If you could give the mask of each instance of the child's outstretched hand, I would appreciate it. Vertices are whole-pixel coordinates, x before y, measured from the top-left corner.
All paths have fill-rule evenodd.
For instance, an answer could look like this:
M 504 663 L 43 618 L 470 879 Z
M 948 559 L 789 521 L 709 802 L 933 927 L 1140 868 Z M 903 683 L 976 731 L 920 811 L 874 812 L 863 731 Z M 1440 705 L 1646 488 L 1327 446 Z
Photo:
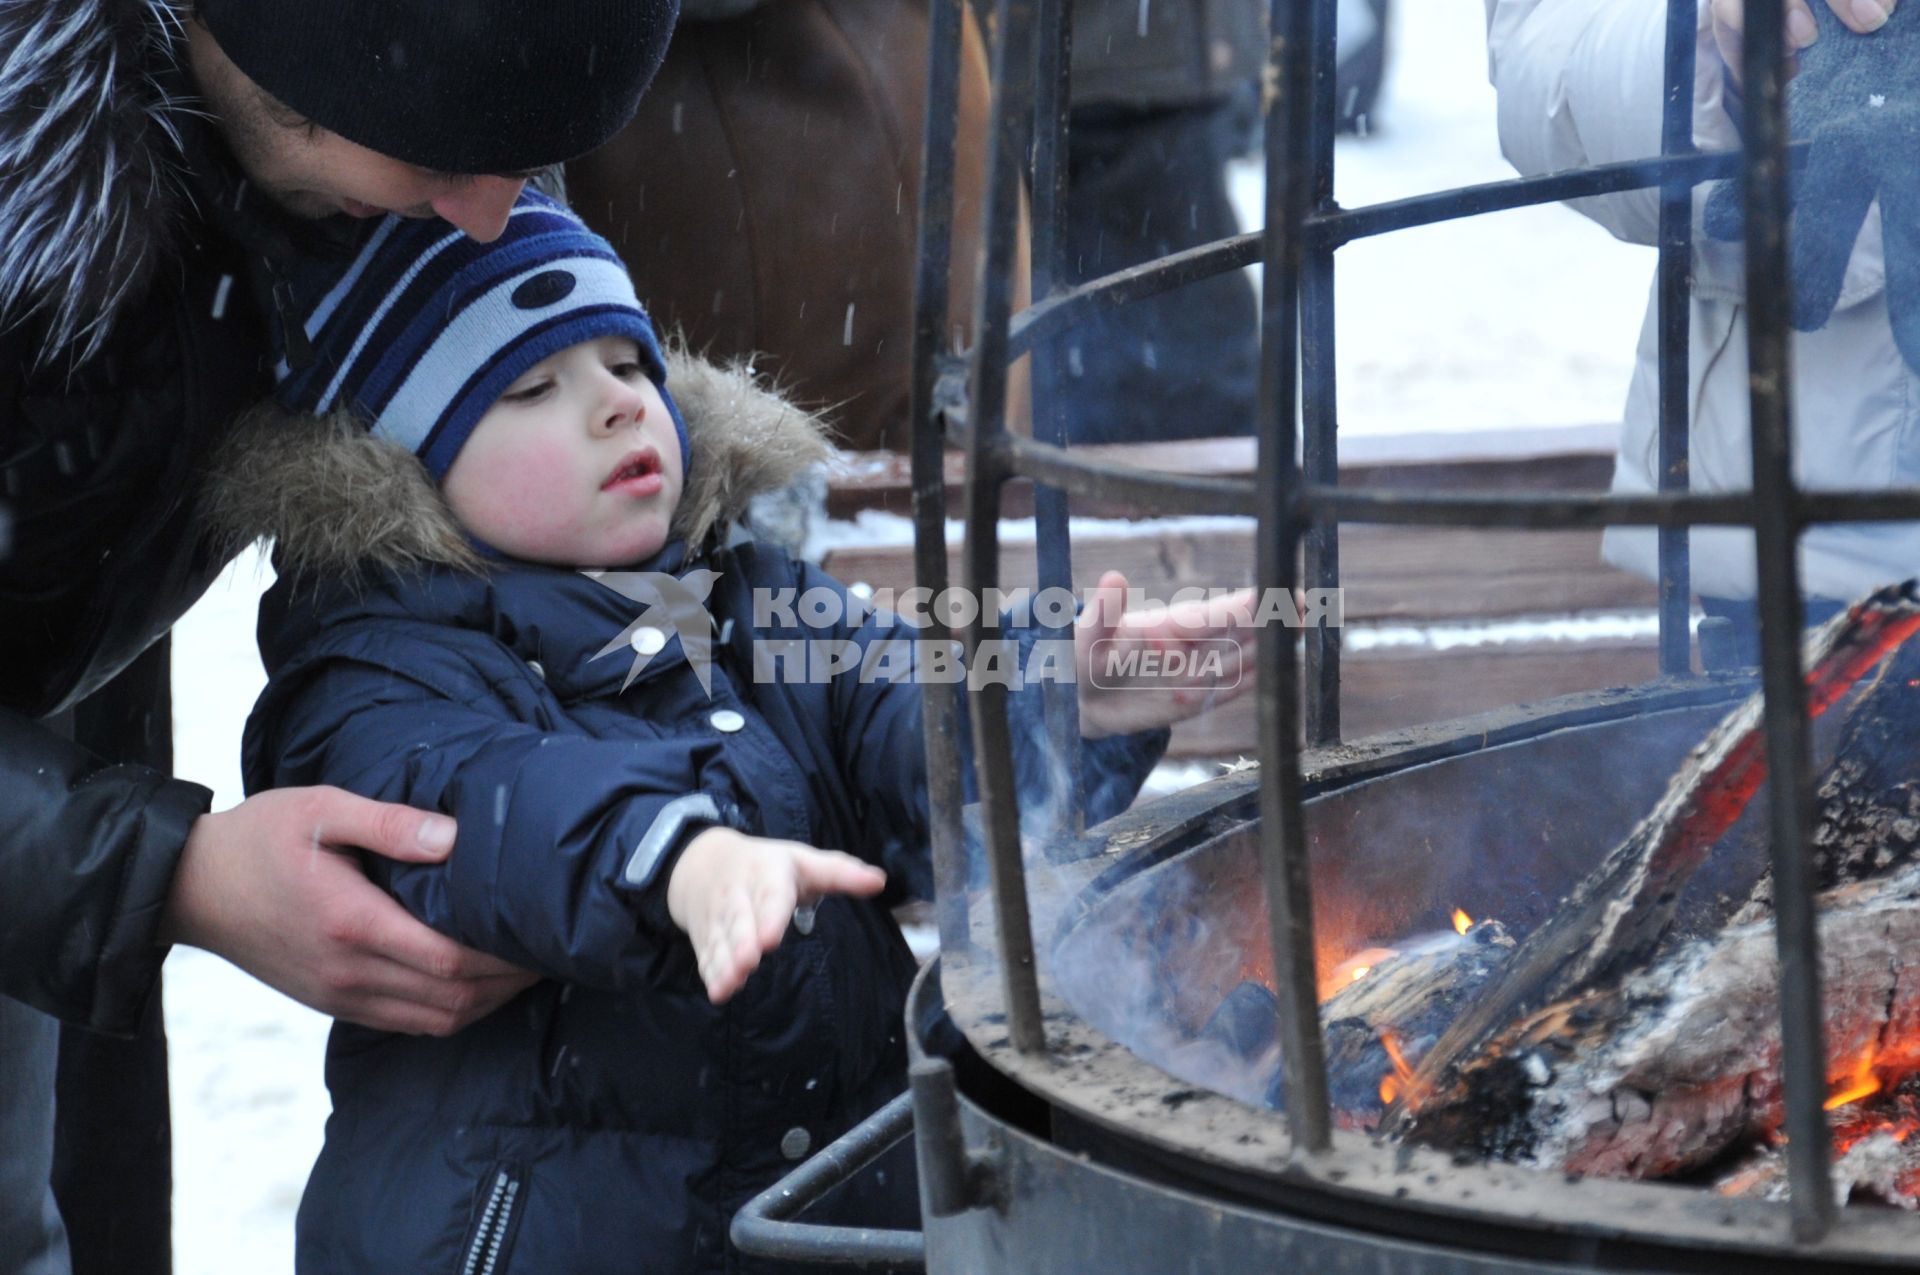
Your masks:
M 1251 686 L 1255 665 L 1252 655 L 1253 590 L 1159 608 L 1149 613 L 1124 613 L 1126 577 L 1118 571 L 1107 571 L 1090 594 L 1076 625 L 1075 639 L 1081 730 L 1085 739 L 1132 732 L 1182 721 L 1239 696 Z
M 710 1001 L 720 1005 L 737 992 L 765 955 L 780 944 L 797 908 L 828 894 L 873 895 L 882 889 L 887 878 L 882 870 L 843 852 L 817 850 L 796 842 L 754 836 L 714 826 L 697 834 L 681 855 L 668 882 L 667 906 L 672 919 L 689 937 Z

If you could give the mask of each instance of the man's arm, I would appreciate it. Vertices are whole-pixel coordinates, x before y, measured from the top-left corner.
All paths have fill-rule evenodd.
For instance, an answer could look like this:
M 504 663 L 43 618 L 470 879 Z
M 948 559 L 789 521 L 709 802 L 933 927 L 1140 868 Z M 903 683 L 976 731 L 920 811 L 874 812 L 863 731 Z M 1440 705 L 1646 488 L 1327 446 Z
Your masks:
M 1655 156 L 1660 153 L 1666 10 L 1665 0 L 1488 0 L 1488 75 L 1498 94 L 1498 127 L 1502 153 L 1523 176 Z M 1651 244 L 1657 240 L 1659 196 L 1656 188 L 1578 201 L 1573 206 L 1625 241 Z M 1704 56 L 1698 58 L 1695 99 L 1696 120 L 1717 109 L 1721 81 L 1710 39 L 1702 38 Z
M 399 805 L 376 803 L 338 789 L 321 787 L 259 794 L 229 811 L 197 819 L 185 840 L 159 929 L 159 942 L 198 946 L 221 955 L 260 980 L 323 1013 L 382 1030 L 445 1035 L 485 1016 L 536 981 L 535 976 L 485 953 L 466 948 L 417 921 L 367 878 L 354 852 L 365 849 L 396 863 L 432 864 L 444 861 L 455 843 L 454 821 Z
M 0 992 L 62 1019 L 106 1032 L 132 1033 L 153 987 L 165 952 L 157 937 L 176 861 L 193 825 L 208 811 L 211 793 L 140 766 L 110 766 L 41 725 L 11 711 L 0 710 L 0 882 Z
M 447 1033 L 491 1011 L 531 981 L 499 960 L 460 947 L 414 921 L 367 880 L 344 846 L 359 846 L 403 860 L 444 858 L 453 837 L 447 820 L 429 826 L 419 812 L 371 803 L 336 790 L 270 794 L 212 816 L 208 791 L 140 766 L 112 766 L 17 713 L 0 712 L 0 921 L 0 991 L 57 1017 L 105 1032 L 133 1032 L 172 941 L 206 947 L 316 1010 L 389 1030 Z
M 1498 94 L 1498 128 L 1503 154 L 1524 176 L 1659 155 L 1664 85 L 1665 0 L 1487 0 L 1489 77 Z M 1740 145 L 1733 112 L 1738 110 L 1728 69 L 1738 60 L 1742 0 L 1703 0 L 1698 11 L 1693 102 L 1695 143 L 1705 149 L 1728 149 Z M 1627 242 L 1657 242 L 1659 195 L 1654 188 L 1572 202 L 1572 206 Z M 1789 56 L 1813 38 L 1808 3 L 1823 3 L 1852 31 L 1865 34 L 1882 25 L 1895 0 L 1780 0 L 1786 10 Z

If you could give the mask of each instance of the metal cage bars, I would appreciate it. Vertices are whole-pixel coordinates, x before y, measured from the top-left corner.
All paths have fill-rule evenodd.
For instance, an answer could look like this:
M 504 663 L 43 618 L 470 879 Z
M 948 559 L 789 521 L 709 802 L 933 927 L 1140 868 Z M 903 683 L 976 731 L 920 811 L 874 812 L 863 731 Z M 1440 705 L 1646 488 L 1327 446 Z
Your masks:
M 1747 281 L 1750 420 L 1763 686 L 1769 774 L 1769 827 L 1774 886 L 1790 1197 L 1796 1237 L 1816 1240 L 1830 1229 L 1836 1213 L 1830 1183 L 1831 1143 L 1823 1108 L 1826 1074 L 1818 943 L 1808 846 L 1811 832 L 1810 750 L 1799 642 L 1803 622 L 1797 548 L 1802 523 L 1791 465 L 1791 379 L 1786 262 L 1787 174 L 1784 153 L 1783 5 L 1747 3 L 1742 75 L 1746 90 L 1742 195 L 1747 214 Z
M 1557 529 L 1646 524 L 1660 528 L 1660 669 L 1671 676 L 1689 671 L 1687 527 L 1706 523 L 1752 527 L 1758 552 L 1771 846 L 1775 882 L 1792 1219 L 1796 1238 L 1815 1241 L 1833 1225 L 1818 943 L 1806 845 L 1811 815 L 1808 736 L 1799 655 L 1798 535 L 1811 522 L 1920 519 L 1920 491 L 1802 493 L 1792 480 L 1785 240 L 1787 166 L 1797 158 L 1785 135 L 1780 5 L 1750 3 L 1744 50 L 1744 152 L 1696 154 L 1691 118 L 1698 0 L 1669 0 L 1661 157 L 1439 192 L 1348 211 L 1332 200 L 1334 0 L 1272 0 L 1266 99 L 1266 228 L 1062 290 L 1053 256 L 1061 198 L 1069 28 L 1063 0 L 998 0 L 993 22 L 994 143 L 973 350 L 964 360 L 942 353 L 952 212 L 952 150 L 961 0 L 936 0 L 925 158 L 915 365 L 914 501 L 919 582 L 937 592 L 947 584 L 941 468 L 942 418 L 963 418 L 967 462 L 964 584 L 985 590 L 998 580 L 997 514 L 1002 484 L 1024 475 L 1049 502 L 1036 536 L 1061 539 L 1041 583 L 1066 580 L 1066 497 L 1116 498 L 1164 513 L 1223 512 L 1258 517 L 1256 584 L 1290 590 L 1302 545 L 1309 584 L 1338 582 L 1338 522 Z M 1659 491 L 1643 495 L 1411 495 L 1339 488 L 1333 340 L 1333 251 L 1353 239 L 1507 208 L 1659 186 Z M 1158 293 L 1260 260 L 1264 273 L 1257 475 L 1251 480 L 1162 475 L 1070 455 L 1043 400 L 1033 441 L 1008 435 L 1004 410 L 1010 361 L 1034 353 L 1036 390 L 1047 398 L 1046 345 L 1090 310 Z M 1338 641 L 1320 636 L 1306 649 L 1307 701 L 1302 703 L 1298 630 L 1270 625 L 1259 634 L 1262 855 L 1275 964 L 1287 1116 L 1294 1149 L 1313 1157 L 1331 1150 L 1331 1111 L 1318 1013 L 1301 765 L 1302 741 L 1333 742 L 1339 735 Z M 1747 202 L 1747 281 L 1754 487 L 1748 494 L 1695 494 L 1687 491 L 1687 297 L 1693 188 L 1737 173 Z M 1025 1053 L 1046 1048 L 1002 687 L 991 683 L 969 692 L 983 830 L 1011 1043 Z M 942 943 L 956 953 L 971 945 L 960 809 L 957 687 L 928 686 L 927 736 Z M 1021 182 L 1030 152 L 1035 158 L 1036 304 L 1015 318 L 1009 306 Z M 983 614 L 962 636 L 968 656 L 997 633 L 998 617 Z M 970 377 L 964 403 L 951 390 L 963 367 Z
M 944 435 L 940 397 L 954 369 L 947 347 L 954 193 L 954 149 L 963 34 L 963 0 L 933 0 L 930 6 L 927 97 L 920 185 L 910 392 L 910 464 L 915 544 L 915 579 L 938 595 L 949 583 L 945 538 Z M 931 683 L 921 687 L 929 796 L 931 857 L 934 871 L 936 919 L 943 947 L 951 951 L 968 943 L 968 866 L 960 819 L 963 785 L 957 736 L 960 688 L 954 683 Z M 929 609 L 928 638 L 949 643 L 952 636 L 934 607 Z

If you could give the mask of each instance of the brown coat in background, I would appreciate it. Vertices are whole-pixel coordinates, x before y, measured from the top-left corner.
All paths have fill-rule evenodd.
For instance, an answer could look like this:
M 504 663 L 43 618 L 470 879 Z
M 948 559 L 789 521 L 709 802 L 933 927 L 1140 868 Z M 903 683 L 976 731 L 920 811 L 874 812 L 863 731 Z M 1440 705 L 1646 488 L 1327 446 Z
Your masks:
M 692 348 L 718 360 L 750 355 L 797 402 L 826 410 L 845 448 L 907 447 L 913 298 L 928 36 L 928 0 L 767 0 L 736 16 L 701 22 L 702 4 L 688 3 L 664 65 L 631 124 L 602 149 L 567 166 L 570 201 L 584 220 L 622 252 L 641 298 L 663 330 L 681 329 Z M 969 13 L 962 53 L 951 320 L 959 330 L 971 322 L 987 143 L 988 73 L 984 45 Z

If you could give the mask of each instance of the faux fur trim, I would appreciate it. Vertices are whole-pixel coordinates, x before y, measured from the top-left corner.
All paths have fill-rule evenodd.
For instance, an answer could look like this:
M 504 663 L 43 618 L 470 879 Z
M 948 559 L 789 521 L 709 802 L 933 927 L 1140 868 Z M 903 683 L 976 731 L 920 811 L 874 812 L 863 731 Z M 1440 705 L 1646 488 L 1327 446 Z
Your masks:
M 429 566 L 481 570 L 485 563 L 460 528 L 418 458 L 395 444 L 371 438 L 352 416 L 341 411 L 324 418 L 295 414 L 268 402 L 252 411 L 212 459 L 201 508 L 210 533 L 221 552 L 232 553 L 258 539 L 273 539 L 279 572 L 295 577 L 349 578 L 369 569 L 409 570 Z M 788 486 L 833 455 L 822 421 L 759 385 L 743 362 L 718 367 L 672 344 L 666 352 L 669 387 L 688 428 L 693 463 L 672 524 L 676 536 L 702 547 L 742 514 L 752 497 Z
M 96 352 L 124 302 L 139 294 L 161 256 L 179 202 L 186 198 L 180 116 L 187 108 L 169 95 L 155 72 L 172 65 L 184 41 L 180 12 L 167 0 L 0 0 L 0 263 L 0 329 L 33 319 L 43 326 L 42 358 L 63 350 L 83 359 Z
M 201 508 L 218 550 L 228 557 L 260 538 L 276 541 L 278 571 L 293 576 L 352 574 L 365 569 L 415 569 L 432 563 L 474 569 L 482 560 L 460 530 L 422 463 L 404 447 L 372 437 L 350 413 L 340 410 L 323 417 L 293 413 L 268 400 L 246 415 L 214 457 Z
M 741 517 L 752 498 L 789 487 L 811 468 L 824 464 L 835 454 L 824 421 L 762 385 L 744 359 L 720 365 L 690 353 L 675 340 L 666 349 L 667 385 L 688 427 L 693 461 L 674 521 L 675 533 L 692 545 L 702 545 Z

